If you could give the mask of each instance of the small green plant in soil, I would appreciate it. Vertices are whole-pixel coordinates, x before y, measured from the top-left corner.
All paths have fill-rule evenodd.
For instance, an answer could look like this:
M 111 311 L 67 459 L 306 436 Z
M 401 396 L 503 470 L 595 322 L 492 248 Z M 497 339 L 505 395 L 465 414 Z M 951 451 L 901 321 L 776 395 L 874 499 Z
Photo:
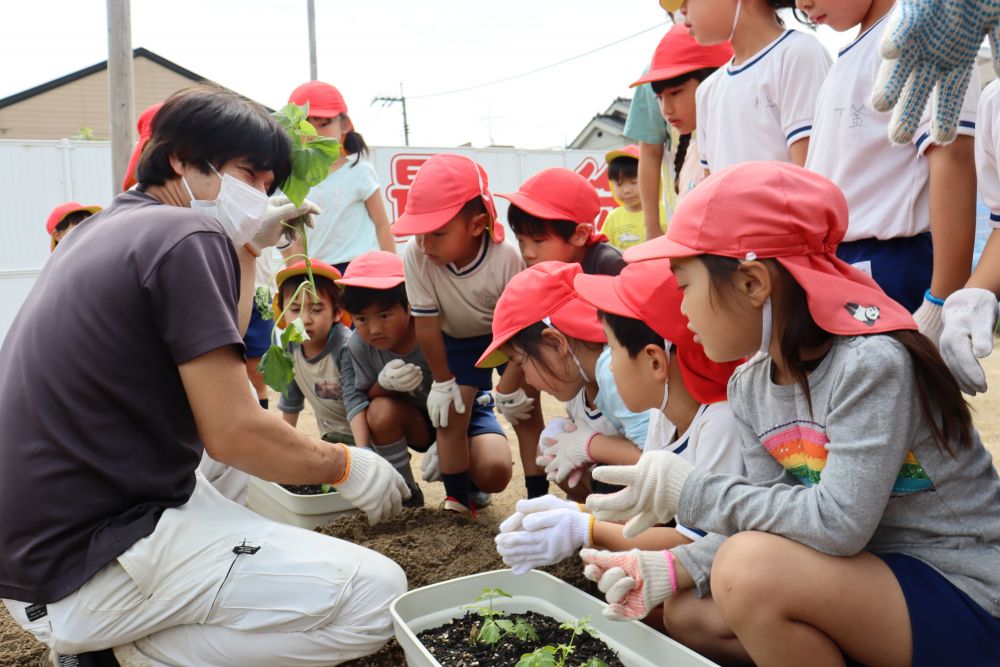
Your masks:
M 568 644 L 548 645 L 541 647 L 532 652 L 522 655 L 520 660 L 516 663 L 516 667 L 567 667 L 567 662 L 574 651 L 574 643 L 579 636 L 586 634 L 592 637 L 596 637 L 596 633 L 590 625 L 591 618 L 589 615 L 574 622 L 565 622 L 560 625 L 560 629 L 571 631 Z M 580 666 L 583 667 L 609 667 L 606 663 L 598 658 L 592 657 Z
M 500 588 L 485 588 L 478 598 L 474 602 L 488 601 L 488 606 L 482 605 L 472 605 L 465 607 L 473 610 L 484 619 L 482 625 L 470 635 L 470 644 L 479 642 L 489 645 L 494 645 L 507 636 L 511 635 L 522 641 L 537 640 L 538 636 L 533 626 L 517 615 L 507 619 L 508 613 L 493 608 L 493 598 L 501 597 L 512 598 L 510 594 Z
M 285 489 L 294 494 L 299 495 L 320 495 L 335 492 L 336 488 L 331 484 L 325 484 L 297 485 L 282 485 Z

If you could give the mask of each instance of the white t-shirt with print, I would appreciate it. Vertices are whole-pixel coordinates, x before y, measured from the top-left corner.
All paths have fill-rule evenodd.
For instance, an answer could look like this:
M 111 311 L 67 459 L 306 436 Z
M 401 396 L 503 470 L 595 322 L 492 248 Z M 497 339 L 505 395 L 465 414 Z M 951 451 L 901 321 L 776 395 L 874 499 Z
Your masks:
M 830 179 L 842 189 L 848 202 L 850 217 L 845 241 L 910 237 L 930 230 L 929 187 L 929 166 L 923 156 L 930 144 L 931 103 L 929 103 L 912 142 L 904 146 L 893 146 L 888 137 L 891 112 L 879 113 L 873 109 L 870 99 L 882 60 L 878 50 L 888 20 L 886 16 L 841 51 L 820 90 L 806 167 Z M 959 120 L 959 134 L 972 135 L 976 134 L 976 111 L 981 83 L 976 70 L 967 92 Z
M 982 92 L 978 110 L 978 122 L 975 146 L 975 153 L 979 190 L 990 212 L 990 223 L 993 228 L 1000 228 L 1000 78 L 989 84 Z
M 800 31 L 788 30 L 746 62 L 737 67 L 731 64 L 718 69 L 699 86 L 696 92 L 697 122 L 697 143 L 703 167 L 715 172 L 732 165 L 755 160 L 791 162 L 790 145 L 811 135 L 817 92 L 831 64 L 830 56 L 815 36 Z
M 364 252 L 378 249 L 375 227 L 365 204 L 366 200 L 380 188 L 375 169 L 370 162 L 362 160 L 355 164 L 356 157 L 351 156 L 346 163 L 309 191 L 308 198 L 322 210 L 321 214 L 315 216 L 315 228 L 308 233 L 309 255 L 329 264 L 338 264 L 350 261 Z

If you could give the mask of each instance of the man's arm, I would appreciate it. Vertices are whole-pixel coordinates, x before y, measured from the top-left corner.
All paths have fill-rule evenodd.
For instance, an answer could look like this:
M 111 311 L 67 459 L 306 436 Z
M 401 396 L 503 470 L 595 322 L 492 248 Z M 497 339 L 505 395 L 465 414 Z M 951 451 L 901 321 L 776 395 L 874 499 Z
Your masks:
M 662 164 L 664 153 L 664 144 L 651 144 L 639 142 L 640 156 L 638 168 L 638 177 L 640 196 L 645 226 L 646 239 L 650 240 L 663 235 L 659 214 Z
M 235 347 L 228 346 L 216 349 L 179 366 L 180 375 L 202 440 L 209 455 L 216 460 L 266 480 L 292 484 L 317 484 L 334 482 L 343 478 L 347 459 L 344 447 L 308 437 L 268 411 L 262 410 L 247 386 L 245 366 Z
M 237 321 L 240 334 L 245 336 L 250 321 L 255 292 L 256 257 L 249 252 L 245 247 L 241 247 L 237 249 L 240 271 L 239 298 L 237 313 L 238 317 Z

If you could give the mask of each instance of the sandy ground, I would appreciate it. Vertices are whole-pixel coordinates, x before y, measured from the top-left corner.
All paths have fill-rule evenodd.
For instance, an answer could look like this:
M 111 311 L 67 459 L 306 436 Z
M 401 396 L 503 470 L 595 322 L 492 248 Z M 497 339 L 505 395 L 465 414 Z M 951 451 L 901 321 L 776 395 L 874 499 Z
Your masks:
M 412 588 L 455 577 L 502 567 L 491 540 L 498 524 L 511 513 L 516 500 L 525 495 L 513 432 L 505 425 L 510 435 L 515 469 L 514 480 L 502 494 L 495 494 L 493 504 L 482 511 L 478 522 L 440 516 L 434 509 L 443 499 L 443 485 L 422 483 L 428 509 L 407 512 L 397 520 L 373 529 L 361 520 L 343 520 L 323 532 L 361 543 L 393 557 L 404 566 Z M 1000 354 L 994 354 L 985 364 L 989 385 L 995 389 L 986 395 L 971 399 L 975 423 L 995 462 L 1000 465 Z M 4 608 L 0 605 L 0 665 L 13 667 L 36 664 L 44 648 L 14 623 Z M 405 663 L 398 648 L 391 645 L 374 657 L 353 663 L 356 667 L 397 666 Z M 552 571 L 584 587 L 575 564 L 565 563 Z M 550 397 L 544 397 L 543 410 L 547 417 L 562 414 L 562 405 Z M 299 422 L 303 431 L 316 435 L 315 420 L 307 408 Z M 420 454 L 415 454 L 411 465 L 419 480 Z M 460 543 L 462 551 L 454 549 Z

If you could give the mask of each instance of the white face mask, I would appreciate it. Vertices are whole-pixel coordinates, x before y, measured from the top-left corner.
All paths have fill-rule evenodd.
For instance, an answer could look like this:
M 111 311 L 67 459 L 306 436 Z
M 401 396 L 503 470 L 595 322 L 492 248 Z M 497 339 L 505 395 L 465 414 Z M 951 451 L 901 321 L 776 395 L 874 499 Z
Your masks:
M 667 406 L 669 394 L 669 381 L 664 383 L 663 388 L 663 395 L 659 410 L 663 414 Z M 664 340 L 666 357 L 666 365 L 669 370 L 671 351 L 672 344 L 668 341 Z
M 768 296 L 763 305 L 762 320 L 762 328 L 761 343 L 759 351 L 768 354 L 771 340 L 772 330 L 772 317 L 771 298 Z
M 191 199 L 190 205 L 192 209 L 198 209 L 220 222 L 237 248 L 252 240 L 258 230 L 268 202 L 268 195 L 229 174 L 221 174 L 210 164 L 208 165 L 221 181 L 219 193 L 214 201 L 196 199 L 185 178 L 182 175 L 182 182 Z

